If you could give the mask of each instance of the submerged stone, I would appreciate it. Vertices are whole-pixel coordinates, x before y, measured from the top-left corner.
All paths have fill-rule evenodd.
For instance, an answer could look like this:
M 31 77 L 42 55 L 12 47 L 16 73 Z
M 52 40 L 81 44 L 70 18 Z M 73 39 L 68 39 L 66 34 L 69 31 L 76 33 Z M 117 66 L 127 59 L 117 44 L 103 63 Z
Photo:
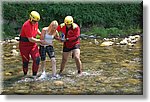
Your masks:
M 64 82 L 62 81 L 54 81 L 54 83 L 56 86 L 60 86 L 64 85 Z

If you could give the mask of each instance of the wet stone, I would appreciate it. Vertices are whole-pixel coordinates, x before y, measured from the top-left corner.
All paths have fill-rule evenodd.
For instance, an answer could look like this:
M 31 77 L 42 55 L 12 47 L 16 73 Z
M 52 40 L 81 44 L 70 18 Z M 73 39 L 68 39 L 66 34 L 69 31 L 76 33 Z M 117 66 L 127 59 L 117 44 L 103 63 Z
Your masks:
M 64 82 L 62 81 L 54 81 L 54 85 L 59 86 L 65 85 L 64 84 Z
M 127 79 L 126 82 L 134 85 L 139 84 L 141 81 L 137 79 Z
M 25 95 L 29 94 L 29 90 L 17 90 L 16 89 L 15 94 Z

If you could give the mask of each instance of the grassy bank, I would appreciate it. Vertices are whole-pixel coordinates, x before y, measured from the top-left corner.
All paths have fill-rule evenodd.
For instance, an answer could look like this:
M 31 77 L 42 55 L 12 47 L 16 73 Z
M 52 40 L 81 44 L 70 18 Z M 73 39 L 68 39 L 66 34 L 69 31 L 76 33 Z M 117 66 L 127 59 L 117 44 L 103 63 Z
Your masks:
M 92 35 L 99 36 L 103 38 L 112 37 L 123 37 L 131 35 L 140 34 L 144 33 L 143 32 L 143 29 L 138 28 L 140 27 L 125 29 L 119 29 L 115 27 L 110 28 L 106 28 L 97 26 L 92 26 L 94 27 L 86 28 L 81 29 L 81 33 L 87 34 L 88 35 Z

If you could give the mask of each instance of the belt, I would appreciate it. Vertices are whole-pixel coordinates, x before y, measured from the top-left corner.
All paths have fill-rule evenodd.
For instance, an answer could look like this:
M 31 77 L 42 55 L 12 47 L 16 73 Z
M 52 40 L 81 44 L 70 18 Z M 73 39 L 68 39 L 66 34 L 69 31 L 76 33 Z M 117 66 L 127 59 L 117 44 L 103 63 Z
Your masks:
M 19 41 L 25 42 L 29 42 L 28 38 L 26 37 L 21 37 L 21 35 Z

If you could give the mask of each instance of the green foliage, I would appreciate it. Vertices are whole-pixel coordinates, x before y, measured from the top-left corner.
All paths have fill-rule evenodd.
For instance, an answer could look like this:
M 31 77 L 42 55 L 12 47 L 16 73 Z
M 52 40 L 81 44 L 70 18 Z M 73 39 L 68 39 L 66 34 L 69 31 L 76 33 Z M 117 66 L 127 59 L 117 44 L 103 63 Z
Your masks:
M 12 2 L 14 3 L 7 2 L 3 2 L 3 15 L 4 25 L 3 23 L 5 35 L 9 35 L 14 36 L 19 34 L 19 30 L 24 22 L 29 18 L 29 13 L 33 10 L 35 10 L 39 12 L 41 16 L 41 20 L 39 22 L 39 27 L 41 30 L 44 26 L 48 26 L 52 20 L 56 20 L 60 23 L 59 24 L 63 22 L 65 17 L 65 16 L 69 15 L 73 16 L 74 20 L 74 22 L 78 24 L 81 28 L 91 27 L 96 25 L 101 26 L 105 28 L 112 28 L 108 30 L 108 32 L 117 33 L 118 33 L 116 28 L 121 29 L 130 29 L 130 27 L 135 28 L 138 26 L 142 29 L 143 25 L 143 4 L 141 3 L 110 3 L 78 3 L 80 2 L 72 3 L 61 3 L 63 2 L 55 3 L 49 2 L 37 3 L 33 3 L 25 2 L 27 3 Z M 106 37 L 106 31 L 104 31 L 104 29 L 99 30 L 101 31 L 95 29 L 94 31 L 99 32 L 104 32 L 100 34 Z M 11 27 L 13 23 L 15 26 Z
M 106 29 L 105 28 L 93 26 L 91 30 L 91 32 L 95 35 L 99 35 L 103 37 L 107 37 L 107 33 L 108 34 Z
M 106 29 L 108 34 L 110 35 L 117 36 L 121 34 L 123 34 L 125 33 L 121 30 L 115 27 L 113 28 L 108 28 Z
M 111 28 L 107 28 L 94 26 L 87 32 L 83 32 L 88 35 L 89 35 L 93 34 L 92 35 L 100 36 L 104 38 L 107 37 L 111 36 L 112 37 L 126 36 L 130 35 L 139 34 L 143 32 L 142 29 L 138 28 L 134 28 L 124 29 L 122 30 L 115 27 Z

